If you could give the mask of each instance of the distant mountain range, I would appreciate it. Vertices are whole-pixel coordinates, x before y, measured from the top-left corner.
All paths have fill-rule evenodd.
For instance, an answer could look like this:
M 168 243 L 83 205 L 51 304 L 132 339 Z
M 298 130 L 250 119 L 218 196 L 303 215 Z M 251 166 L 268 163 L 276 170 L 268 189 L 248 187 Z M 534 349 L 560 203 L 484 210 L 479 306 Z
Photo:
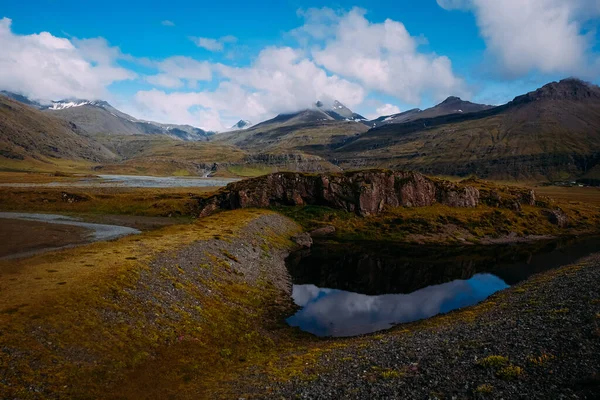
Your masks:
M 539 180 L 600 179 L 600 87 L 572 78 L 548 84 L 535 91 L 517 97 L 509 103 L 497 107 L 469 102 L 452 96 L 436 106 L 423 110 L 415 109 L 369 121 L 337 101 L 329 103 L 318 101 L 309 108 L 297 112 L 278 115 L 274 118 L 254 125 L 242 119 L 228 132 L 217 134 L 186 125 L 170 125 L 136 119 L 114 108 L 104 101 L 66 100 L 43 105 L 15 93 L 5 93 L 0 104 L 3 118 L 0 122 L 1 159 L 7 160 L 11 166 L 30 153 L 39 158 L 60 159 L 78 159 L 109 162 L 112 158 L 141 153 L 158 157 L 156 143 L 160 142 L 161 163 L 168 165 L 168 154 L 179 154 L 184 148 L 189 163 L 207 168 L 217 154 L 234 154 L 238 163 L 253 159 L 253 170 L 262 170 L 261 163 L 277 163 L 277 169 L 299 169 L 299 161 L 303 171 L 311 171 L 311 162 L 315 162 L 314 171 L 365 168 L 411 169 L 434 175 L 467 176 L 473 174 L 486 178 Z M 207 141 L 196 161 L 193 156 L 196 147 L 184 147 L 172 152 L 180 141 Z M 145 138 L 165 137 L 151 145 Z M 124 135 L 136 135 L 135 140 L 121 139 Z M 146 165 L 152 165 L 152 158 L 145 158 Z M 227 157 L 220 157 L 218 162 L 226 163 Z M 136 168 L 132 160 L 130 169 Z M 220 150 L 210 151 L 211 146 Z
M 3 95 L 38 109 L 42 111 L 52 113 L 54 116 L 73 123 L 78 127 L 90 135 L 117 134 L 123 135 L 146 134 L 157 134 L 188 141 L 205 141 L 215 133 L 187 125 L 165 124 L 149 121 L 139 120 L 118 110 L 105 101 L 93 101 L 78 99 L 67 99 L 44 104 L 31 100 L 22 95 L 10 92 L 2 91 Z
M 559 82 L 552 82 L 537 90 L 518 97 L 504 105 L 469 113 L 449 114 L 378 127 L 333 150 L 329 155 L 345 168 L 355 168 L 359 166 L 380 166 L 418 170 L 429 174 L 462 176 L 473 174 L 483 177 L 492 177 L 504 179 L 539 179 L 562 180 L 585 176 L 600 162 L 600 87 L 575 79 L 566 79 Z

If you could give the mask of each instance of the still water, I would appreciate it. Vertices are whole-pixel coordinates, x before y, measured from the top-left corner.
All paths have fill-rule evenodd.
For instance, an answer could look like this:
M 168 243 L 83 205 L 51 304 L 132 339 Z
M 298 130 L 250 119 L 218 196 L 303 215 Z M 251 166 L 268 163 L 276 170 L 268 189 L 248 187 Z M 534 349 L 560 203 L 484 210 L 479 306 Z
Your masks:
M 331 242 L 316 243 L 312 250 L 292 253 L 286 263 L 294 281 L 292 298 L 301 309 L 286 321 L 291 325 L 318 336 L 342 337 L 359 335 L 387 329 L 395 325 L 427 318 L 478 303 L 495 293 L 522 281 L 534 274 L 570 264 L 580 258 L 600 250 L 600 237 L 530 244 L 491 246 L 468 246 L 450 249 L 428 246 L 401 246 L 393 244 L 344 245 Z

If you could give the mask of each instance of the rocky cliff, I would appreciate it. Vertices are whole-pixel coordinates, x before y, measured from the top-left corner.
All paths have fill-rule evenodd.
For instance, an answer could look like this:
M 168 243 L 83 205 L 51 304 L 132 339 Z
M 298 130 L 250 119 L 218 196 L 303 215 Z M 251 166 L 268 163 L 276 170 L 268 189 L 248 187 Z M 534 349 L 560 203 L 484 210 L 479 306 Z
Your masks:
M 325 174 L 277 173 L 233 183 L 209 198 L 199 199 L 199 216 L 206 216 L 219 209 L 234 209 L 252 207 L 266 207 L 278 205 L 318 205 L 341 209 L 361 215 L 370 215 L 379 213 L 386 207 L 420 207 L 439 203 L 454 207 L 476 207 L 479 203 L 479 191 L 473 187 L 444 181 L 434 180 L 415 172 L 375 170 L 368 170 L 338 174 Z

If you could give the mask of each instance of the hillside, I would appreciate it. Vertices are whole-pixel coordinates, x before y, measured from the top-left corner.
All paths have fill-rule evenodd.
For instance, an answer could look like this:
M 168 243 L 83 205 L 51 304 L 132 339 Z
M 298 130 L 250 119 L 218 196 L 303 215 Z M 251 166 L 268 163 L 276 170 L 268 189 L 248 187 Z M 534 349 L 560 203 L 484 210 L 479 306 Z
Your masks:
M 64 121 L 4 96 L 0 96 L 0 167 L 4 169 L 39 169 L 51 171 L 70 165 L 90 165 L 94 163 L 105 162 L 116 159 L 116 155 L 98 142 L 90 138 L 81 136 L 79 130 L 74 124 Z
M 600 161 L 600 88 L 575 79 L 568 79 L 551 83 L 535 91 L 516 98 L 506 105 L 470 114 L 455 114 L 398 124 L 392 124 L 373 129 L 329 154 L 328 158 L 337 159 L 344 168 L 375 167 L 407 168 L 438 175 L 466 175 L 475 174 L 482 177 L 502 179 L 540 179 L 561 180 L 580 177 L 585 174 Z

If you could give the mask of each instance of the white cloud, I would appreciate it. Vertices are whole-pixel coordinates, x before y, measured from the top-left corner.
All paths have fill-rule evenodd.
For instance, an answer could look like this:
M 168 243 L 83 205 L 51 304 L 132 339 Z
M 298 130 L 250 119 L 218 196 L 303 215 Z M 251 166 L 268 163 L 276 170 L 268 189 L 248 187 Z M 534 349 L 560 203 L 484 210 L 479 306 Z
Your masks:
M 361 103 L 365 94 L 361 86 L 334 75 L 330 76 L 321 68 L 305 57 L 302 51 L 286 47 L 278 48 L 274 47 L 263 49 L 254 64 L 248 68 L 234 68 L 223 65 L 218 66 L 220 73 L 233 82 L 265 95 L 263 102 L 269 105 L 268 109 L 274 112 L 294 111 L 308 107 L 317 100 L 326 97 L 334 98 L 351 107 Z
M 118 48 L 110 47 L 104 39 L 71 40 L 54 36 L 47 32 L 29 35 L 15 35 L 11 29 L 11 19 L 3 18 L 0 23 L 0 87 L 6 90 L 18 92 L 39 100 L 49 100 L 68 97 L 75 97 L 92 99 L 106 97 L 108 93 L 107 87 L 114 82 L 136 78 L 134 73 L 118 66 L 115 61 L 122 55 Z
M 169 20 L 164 20 L 160 23 L 164 26 L 172 27 L 175 26 L 175 23 Z
M 234 67 L 217 63 L 209 67 L 221 81 L 215 90 L 192 93 L 169 93 L 157 90 L 138 92 L 135 98 L 137 106 L 150 118 L 171 122 L 183 122 L 213 130 L 225 130 L 240 119 L 259 121 L 272 117 L 279 113 L 292 112 L 310 107 L 317 100 L 338 100 L 353 109 L 364 102 L 368 89 L 392 95 L 408 103 L 418 103 L 423 95 L 441 99 L 451 95 L 466 95 L 464 82 L 453 74 L 450 60 L 446 57 L 421 53 L 417 50 L 424 38 L 411 36 L 401 23 L 389 20 L 379 24 L 370 23 L 359 8 L 343 14 L 329 9 L 301 11 L 307 23 L 291 34 L 312 51 L 288 47 L 269 47 L 262 50 L 251 65 L 246 67 Z M 181 87 L 183 76 L 163 67 L 160 74 L 150 78 L 152 83 L 171 89 Z M 209 39 L 195 38 L 196 43 L 214 50 L 222 50 L 222 44 L 234 39 Z M 400 111 L 395 105 L 378 103 L 377 115 L 389 115 Z M 198 65 L 186 69 L 187 73 L 199 69 Z
M 547 74 L 572 74 L 587 77 L 597 77 L 598 72 L 593 70 L 593 65 L 598 63 L 598 56 L 592 53 L 594 34 L 589 34 L 584 31 L 584 24 L 600 15 L 600 0 L 505 0 L 501 1 L 489 0 L 437 0 L 438 4 L 445 9 L 460 9 L 471 10 L 475 15 L 482 36 L 485 41 L 489 52 L 499 64 L 500 72 L 513 76 L 523 76 L 532 71 L 537 71 Z
M 195 88 L 198 81 L 208 81 L 212 80 L 212 75 L 210 63 L 203 61 L 198 61 L 189 57 L 179 56 L 174 56 L 153 64 L 160 72 L 159 74 L 147 76 L 145 80 L 154 85 L 169 88 L 179 88 L 184 86 L 183 80 L 187 81 L 188 87 Z
M 210 51 L 217 52 L 223 51 L 225 45 L 231 43 L 237 42 L 237 38 L 233 36 L 229 35 L 216 39 L 212 38 L 196 37 L 191 37 L 192 41 L 199 47 L 203 48 Z
M 173 89 L 180 88 L 185 85 L 181 79 L 166 73 L 159 73 L 159 74 L 147 76 L 145 78 L 147 82 L 153 85 Z
M 220 64 L 215 67 L 227 81 L 221 82 L 216 90 L 191 93 L 168 93 L 156 90 L 138 92 L 135 97 L 136 102 L 142 112 L 149 117 L 170 122 L 188 123 L 212 130 L 225 130 L 240 119 L 254 120 L 258 121 L 272 117 L 278 113 L 295 111 L 308 107 L 320 98 L 331 97 L 339 100 L 350 107 L 360 104 L 364 100 L 365 92 L 361 86 L 350 82 L 337 76 L 330 76 L 311 61 L 303 57 L 303 52 L 287 47 L 282 48 L 267 48 L 260 53 L 253 65 L 245 68 L 234 68 Z
M 312 52 L 315 62 L 329 70 L 342 76 L 357 80 L 367 88 L 394 96 L 407 103 L 418 104 L 424 94 L 441 100 L 449 95 L 468 95 L 464 81 L 455 75 L 449 58 L 432 54 L 420 53 L 418 48 L 423 42 L 423 37 L 412 37 L 402 23 L 388 19 L 381 23 L 371 23 L 366 19 L 364 10 L 355 8 L 346 14 L 332 13 L 331 9 L 312 10 L 304 27 L 295 31 L 296 35 L 313 35 L 316 40 L 321 39 L 325 36 L 325 45 L 316 48 Z

